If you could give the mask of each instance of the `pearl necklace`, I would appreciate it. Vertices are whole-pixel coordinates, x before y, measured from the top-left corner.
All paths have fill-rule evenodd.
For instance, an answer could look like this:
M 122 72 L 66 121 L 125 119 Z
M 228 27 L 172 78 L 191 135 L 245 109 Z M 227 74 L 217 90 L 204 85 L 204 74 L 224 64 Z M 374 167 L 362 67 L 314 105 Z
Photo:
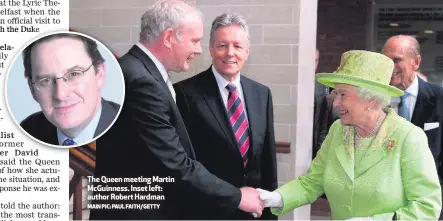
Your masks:
M 364 137 L 359 134 L 356 128 L 354 128 L 356 133 L 356 137 L 361 138 L 368 138 L 374 136 L 376 132 L 377 132 L 380 127 L 383 120 L 385 116 L 384 112 L 382 110 L 377 121 L 372 131 L 368 135 Z

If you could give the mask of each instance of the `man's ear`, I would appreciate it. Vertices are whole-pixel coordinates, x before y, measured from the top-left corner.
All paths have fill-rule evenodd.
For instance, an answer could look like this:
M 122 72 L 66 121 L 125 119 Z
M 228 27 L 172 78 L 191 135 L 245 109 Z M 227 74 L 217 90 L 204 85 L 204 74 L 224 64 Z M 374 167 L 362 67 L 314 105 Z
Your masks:
M 214 43 L 210 43 L 209 46 L 209 50 L 211 57 L 214 57 Z
M 96 76 L 95 76 L 97 80 L 97 85 L 100 90 L 104 87 L 105 81 L 105 65 L 104 63 L 100 63 L 100 64 L 93 68 L 96 70 Z
M 375 100 L 374 99 L 370 99 L 366 102 L 368 102 L 367 107 L 371 108 L 369 109 L 374 109 L 376 104 Z
M 421 55 L 417 55 L 414 59 L 413 68 L 414 71 L 417 71 L 419 68 L 421 61 Z
M 33 99 L 37 102 L 39 102 L 36 96 L 36 91 L 35 91 L 36 89 L 32 83 L 31 79 L 27 78 L 28 86 L 32 95 Z
M 166 29 L 161 36 L 162 43 L 169 49 L 173 48 L 172 47 L 172 41 L 174 40 L 175 36 L 174 30 L 170 28 Z
M 246 53 L 245 61 L 248 60 L 250 52 L 250 47 L 248 46 L 249 47 L 245 50 L 247 50 Z

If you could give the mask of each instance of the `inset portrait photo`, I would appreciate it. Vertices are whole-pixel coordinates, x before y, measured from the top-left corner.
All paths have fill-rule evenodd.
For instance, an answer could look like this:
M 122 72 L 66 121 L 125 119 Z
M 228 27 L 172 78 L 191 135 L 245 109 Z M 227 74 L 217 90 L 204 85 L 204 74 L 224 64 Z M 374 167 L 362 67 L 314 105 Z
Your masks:
M 69 148 L 84 145 L 94 141 L 107 131 L 115 121 L 120 112 L 124 97 L 124 81 L 121 68 L 113 54 L 101 43 L 92 37 L 76 32 L 64 31 L 66 32 L 55 32 L 38 37 L 27 45 L 17 54 L 9 68 L 6 78 L 5 92 L 7 105 L 12 118 L 24 132 L 38 142 L 54 147 L 63 148 Z

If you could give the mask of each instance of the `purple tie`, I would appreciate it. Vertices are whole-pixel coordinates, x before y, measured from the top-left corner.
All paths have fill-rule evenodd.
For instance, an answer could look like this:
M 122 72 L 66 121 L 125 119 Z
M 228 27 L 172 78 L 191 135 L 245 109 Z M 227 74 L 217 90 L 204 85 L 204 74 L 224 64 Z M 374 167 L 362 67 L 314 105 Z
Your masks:
M 72 146 L 77 144 L 73 141 L 74 140 L 67 138 L 69 139 L 65 139 L 62 144 L 62 146 Z
M 250 145 L 249 136 L 249 127 L 245 112 L 242 103 L 235 86 L 233 84 L 229 84 L 225 87 L 229 92 L 228 100 L 227 105 L 228 116 L 234 133 L 236 138 L 237 144 L 243 160 L 243 165 L 246 166 L 248 161 L 247 153 Z

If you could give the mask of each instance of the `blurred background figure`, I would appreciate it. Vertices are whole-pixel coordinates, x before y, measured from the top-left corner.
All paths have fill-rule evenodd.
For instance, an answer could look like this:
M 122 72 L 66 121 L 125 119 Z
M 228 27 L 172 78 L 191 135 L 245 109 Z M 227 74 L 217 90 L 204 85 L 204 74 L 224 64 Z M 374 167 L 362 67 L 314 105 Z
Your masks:
M 333 101 L 333 97 L 329 96 L 330 92 L 330 88 L 315 81 L 314 111 L 313 136 L 312 159 L 314 159 L 322 144 L 330 127 L 335 120 L 339 119 L 338 115 L 332 106 Z M 318 49 L 316 49 L 315 58 L 315 70 L 317 71 L 319 60 L 320 53 Z
M 428 82 L 428 80 L 427 76 L 422 73 L 418 71 L 416 71 L 416 75 L 422 79 L 423 81 Z

